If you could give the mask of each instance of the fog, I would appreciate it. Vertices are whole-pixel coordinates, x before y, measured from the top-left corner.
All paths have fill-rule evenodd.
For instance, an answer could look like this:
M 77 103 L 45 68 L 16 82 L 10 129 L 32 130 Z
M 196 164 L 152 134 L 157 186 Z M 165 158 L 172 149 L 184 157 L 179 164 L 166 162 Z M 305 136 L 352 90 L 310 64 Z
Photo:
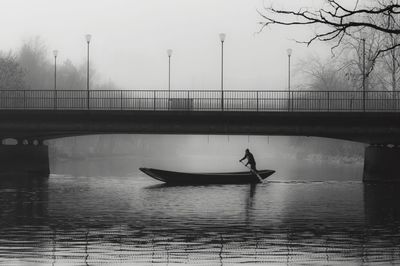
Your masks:
M 171 83 L 172 89 L 219 89 L 220 69 L 220 41 L 218 35 L 221 31 L 227 34 L 224 46 L 224 65 L 225 89 L 287 89 L 287 48 L 293 48 L 293 62 L 315 53 L 329 55 L 329 47 L 322 44 L 315 44 L 310 47 L 296 43 L 294 39 L 303 40 L 312 33 L 312 29 L 274 27 L 266 29 L 259 33 L 261 17 L 257 11 L 263 12 L 264 6 L 298 7 L 312 3 L 316 5 L 323 1 L 292 1 L 288 0 L 272 1 L 250 0 L 191 0 L 149 0 L 143 1 L 133 0 L 88 0 L 84 1 L 46 0 L 29 1 L 25 0 L 4 0 L 0 12 L 0 23 L 7 26 L 2 28 L 2 39 L 0 51 L 17 50 L 23 42 L 35 36 L 41 36 L 48 48 L 48 59 L 52 59 L 52 50 L 57 48 L 59 63 L 69 59 L 76 65 L 80 65 L 86 61 L 86 43 L 83 35 L 89 33 L 93 35 L 90 45 L 90 60 L 104 82 L 111 80 L 124 89 L 163 89 L 167 87 L 168 64 L 167 49 L 173 49 Z M 294 77 L 293 86 L 297 83 Z
M 52 85 L 53 75 L 52 71 L 53 57 L 52 50 L 58 49 L 59 72 L 68 68 L 75 74 L 69 79 L 59 80 L 60 89 L 72 87 L 67 81 L 80 78 L 74 90 L 84 86 L 84 79 L 87 45 L 84 36 L 89 33 L 93 36 L 90 45 L 90 64 L 96 74 L 96 79 L 105 84 L 101 89 L 167 89 L 168 79 L 168 64 L 167 49 L 173 49 L 171 61 L 171 89 L 220 89 L 221 45 L 218 34 L 222 32 L 227 33 L 224 45 L 224 89 L 287 90 L 287 48 L 293 48 L 292 63 L 307 61 L 308 56 L 327 57 L 331 56 L 329 45 L 316 43 L 308 47 L 293 40 L 305 40 L 314 33 L 312 28 L 270 27 L 260 32 L 262 19 L 259 13 L 271 5 L 282 8 L 296 8 L 321 5 L 325 1 L 307 0 L 300 1 L 284 0 L 275 1 L 249 0 L 88 0 L 84 1 L 72 0 L 3 0 L 0 12 L 2 31 L 1 51 L 19 51 L 22 46 L 38 35 L 46 47 L 47 57 L 45 77 L 39 77 L 40 81 L 47 80 L 48 90 Z M 211 171 L 244 169 L 238 162 L 246 148 L 250 148 L 258 159 L 258 168 L 270 168 L 272 158 L 290 158 L 359 161 L 362 156 L 363 145 L 337 140 L 278 137 L 232 136 L 213 136 L 112 135 L 108 136 L 86 136 L 49 141 L 53 173 L 71 172 L 73 167 L 66 162 L 71 161 L 88 167 L 90 159 L 101 161 L 106 158 L 115 165 L 94 164 L 92 168 L 101 168 L 101 174 L 112 174 L 115 169 L 124 169 L 117 172 L 123 175 L 136 171 L 139 166 L 158 167 L 181 170 L 207 170 Z M 292 84 L 294 89 L 303 83 L 302 77 L 293 73 Z M 34 85 L 27 81 L 27 88 Z M 76 175 L 86 174 L 77 170 Z M 106 85 L 113 84 L 112 88 Z
M 70 174 L 76 176 L 137 176 L 139 167 L 149 167 L 180 171 L 194 172 L 243 171 L 248 170 L 238 161 L 243 157 L 245 149 L 249 148 L 255 157 L 258 169 L 273 169 L 278 171 L 273 178 L 284 179 L 307 179 L 310 172 L 315 171 L 314 177 L 320 172 L 324 172 L 323 178 L 350 178 L 346 175 L 342 176 L 342 172 L 347 174 L 355 169 L 354 166 L 362 166 L 363 160 L 364 144 L 341 140 L 309 137 L 259 136 L 185 135 L 104 135 L 72 137 L 49 141 L 51 162 L 50 166 L 52 174 Z M 351 178 L 360 178 L 356 173 Z M 330 170 L 325 169 L 329 163 Z M 311 171 L 309 164 L 314 165 Z

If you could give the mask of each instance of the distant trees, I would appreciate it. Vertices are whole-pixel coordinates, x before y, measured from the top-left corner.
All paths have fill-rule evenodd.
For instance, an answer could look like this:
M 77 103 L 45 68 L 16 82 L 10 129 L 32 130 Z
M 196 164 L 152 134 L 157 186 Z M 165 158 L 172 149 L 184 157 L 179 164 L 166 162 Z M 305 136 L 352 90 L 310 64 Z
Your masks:
M 17 59 L 16 55 L 10 52 L 6 53 L 0 53 L 0 90 L 4 90 L 8 89 L 15 90 L 21 90 L 25 88 L 24 77 L 24 72 Z
M 86 89 L 86 74 L 85 70 L 76 68 L 73 64 L 69 59 L 66 59 L 62 65 L 58 67 L 57 73 L 58 79 L 58 86 L 56 86 L 62 90 L 81 90 Z
M 18 60 L 25 73 L 24 77 L 26 89 L 41 90 L 46 90 L 51 88 L 53 83 L 52 78 L 53 77 L 50 63 L 48 59 L 48 50 L 43 41 L 38 37 L 34 37 L 36 38 L 31 39 L 23 44 L 18 53 Z
M 40 37 L 35 37 L 25 42 L 17 52 L 0 53 L 0 90 L 20 90 L 24 89 L 31 90 L 52 90 L 54 87 L 54 62 L 50 60 L 48 48 Z M 57 90 L 86 90 L 86 64 L 84 63 L 80 66 L 75 66 L 68 58 L 64 62 L 57 63 Z M 96 81 L 96 72 L 92 65 L 90 70 L 91 76 L 90 82 L 93 89 L 115 89 L 116 85 L 111 81 L 104 83 Z
M 311 56 L 304 59 L 301 59 L 298 63 L 298 71 L 305 76 L 305 79 L 308 83 L 303 85 L 309 90 L 322 91 L 338 91 L 349 90 L 349 87 L 351 87 L 351 81 L 348 79 L 344 70 L 340 68 L 339 64 L 335 61 L 325 61 L 315 56 Z

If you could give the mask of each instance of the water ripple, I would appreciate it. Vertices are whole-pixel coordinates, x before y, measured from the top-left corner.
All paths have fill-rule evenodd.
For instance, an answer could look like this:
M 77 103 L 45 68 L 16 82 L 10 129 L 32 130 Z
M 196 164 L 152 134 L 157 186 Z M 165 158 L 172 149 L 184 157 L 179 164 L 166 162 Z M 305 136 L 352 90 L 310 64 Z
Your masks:
M 34 185 L 30 183 L 0 188 L 0 265 L 145 265 L 160 264 L 164 265 L 185 264 L 208 265 L 240 264 L 315 265 L 327 264 L 332 265 L 355 264 L 371 265 L 400 263 L 400 213 L 398 189 L 387 185 L 364 185 L 360 182 L 282 182 L 274 181 L 255 186 L 246 185 L 182 186 L 177 187 L 154 184 L 146 179 L 134 178 L 70 178 L 56 178 Z

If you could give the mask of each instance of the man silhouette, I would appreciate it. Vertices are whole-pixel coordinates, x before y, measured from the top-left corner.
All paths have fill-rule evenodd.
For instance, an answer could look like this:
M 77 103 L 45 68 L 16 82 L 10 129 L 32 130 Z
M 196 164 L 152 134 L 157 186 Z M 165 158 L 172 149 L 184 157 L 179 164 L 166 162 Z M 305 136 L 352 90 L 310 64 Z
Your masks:
M 256 172 L 257 172 L 256 165 L 256 164 L 253 154 L 248 150 L 250 149 L 246 149 L 244 157 L 241 159 L 240 160 L 241 163 L 244 159 L 247 159 L 247 163 L 245 164 L 246 166 L 250 164 L 251 169 Z

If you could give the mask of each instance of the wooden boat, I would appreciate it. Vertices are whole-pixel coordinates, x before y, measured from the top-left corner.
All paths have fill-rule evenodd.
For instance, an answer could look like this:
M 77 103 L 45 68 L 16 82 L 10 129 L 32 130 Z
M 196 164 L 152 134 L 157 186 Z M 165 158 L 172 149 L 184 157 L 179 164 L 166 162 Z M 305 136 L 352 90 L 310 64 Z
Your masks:
M 143 172 L 153 178 L 169 184 L 236 184 L 255 183 L 259 183 L 260 181 L 256 175 L 249 171 L 244 172 L 212 173 L 190 173 L 176 172 L 157 169 L 149 168 L 138 168 Z M 261 170 L 256 173 L 263 179 L 263 180 L 274 173 L 274 170 Z

